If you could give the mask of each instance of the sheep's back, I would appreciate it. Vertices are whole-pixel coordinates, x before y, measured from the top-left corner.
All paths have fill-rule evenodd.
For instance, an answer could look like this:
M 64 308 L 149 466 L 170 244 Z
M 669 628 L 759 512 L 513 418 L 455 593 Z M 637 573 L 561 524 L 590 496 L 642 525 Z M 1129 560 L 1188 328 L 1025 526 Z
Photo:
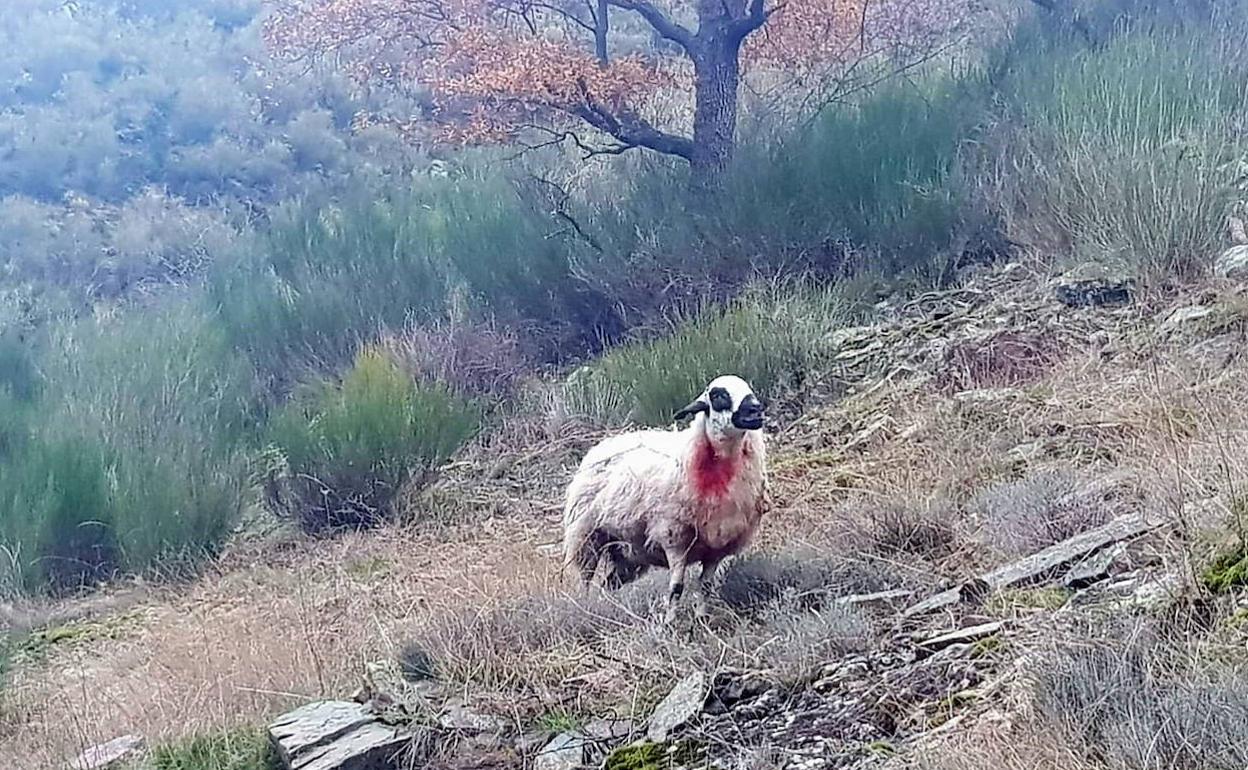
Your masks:
M 587 453 L 568 488 L 564 519 L 565 528 L 584 516 L 592 514 L 598 527 L 620 531 L 642 523 L 650 510 L 664 506 L 680 494 L 681 459 L 684 440 L 681 433 L 649 430 L 632 432 L 604 439 Z

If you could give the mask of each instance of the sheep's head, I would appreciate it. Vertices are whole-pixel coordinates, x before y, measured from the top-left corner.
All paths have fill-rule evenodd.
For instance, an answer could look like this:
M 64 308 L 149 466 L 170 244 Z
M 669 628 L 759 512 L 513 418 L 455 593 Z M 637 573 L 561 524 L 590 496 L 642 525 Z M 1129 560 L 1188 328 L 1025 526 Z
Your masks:
M 678 420 L 688 416 L 700 414 L 705 415 L 705 428 L 712 438 L 730 438 L 748 431 L 762 429 L 763 423 L 764 407 L 747 382 L 741 378 L 733 375 L 724 375 L 714 379 L 697 399 L 676 413 L 674 418 Z

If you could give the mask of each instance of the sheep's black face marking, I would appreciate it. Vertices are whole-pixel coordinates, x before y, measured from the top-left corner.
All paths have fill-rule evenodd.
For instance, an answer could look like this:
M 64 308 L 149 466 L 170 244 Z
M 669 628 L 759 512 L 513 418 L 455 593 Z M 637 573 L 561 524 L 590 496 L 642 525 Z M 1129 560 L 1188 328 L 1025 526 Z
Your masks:
M 749 394 L 743 399 L 741 404 L 733 415 L 732 421 L 734 426 L 743 430 L 756 430 L 762 428 L 764 408 L 762 404 L 753 394 Z
M 708 394 L 710 402 L 711 408 L 718 412 L 728 411 L 732 409 L 732 397 L 726 389 L 721 387 L 711 388 Z

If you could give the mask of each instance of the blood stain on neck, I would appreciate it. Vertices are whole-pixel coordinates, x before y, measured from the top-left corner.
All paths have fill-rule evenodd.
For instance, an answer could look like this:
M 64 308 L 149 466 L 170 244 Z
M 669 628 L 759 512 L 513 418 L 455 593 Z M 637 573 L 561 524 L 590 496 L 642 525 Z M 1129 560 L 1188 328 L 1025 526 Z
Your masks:
M 694 488 L 699 497 L 703 499 L 722 497 L 727 491 L 738 469 L 738 458 L 732 455 L 722 457 L 717 455 L 711 442 L 703 438 L 695 446 L 690 468 L 691 477 Z

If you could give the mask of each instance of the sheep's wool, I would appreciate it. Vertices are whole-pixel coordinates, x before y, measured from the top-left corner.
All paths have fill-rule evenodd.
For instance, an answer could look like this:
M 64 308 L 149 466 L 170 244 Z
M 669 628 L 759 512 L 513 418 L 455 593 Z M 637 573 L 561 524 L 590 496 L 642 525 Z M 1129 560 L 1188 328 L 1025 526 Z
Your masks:
M 705 414 L 698 414 L 689 427 L 678 432 L 652 430 L 632 432 L 603 440 L 588 453 L 568 488 L 564 519 L 566 554 L 570 563 L 589 560 L 588 549 L 598 550 L 610 542 L 625 561 L 646 566 L 668 566 L 669 554 L 683 555 L 686 563 L 716 561 L 747 547 L 764 511 L 765 473 L 765 446 L 761 431 L 724 431 Z

